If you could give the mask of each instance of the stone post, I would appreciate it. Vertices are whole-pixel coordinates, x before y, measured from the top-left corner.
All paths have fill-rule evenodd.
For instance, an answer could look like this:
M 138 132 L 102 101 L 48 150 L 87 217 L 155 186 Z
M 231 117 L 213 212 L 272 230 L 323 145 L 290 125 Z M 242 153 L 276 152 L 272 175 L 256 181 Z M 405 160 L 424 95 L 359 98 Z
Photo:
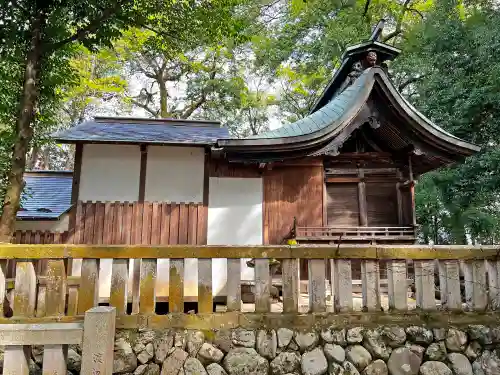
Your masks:
M 115 336 L 116 308 L 112 307 L 96 307 L 89 310 L 85 313 L 84 326 L 82 356 L 81 375 L 112 375 L 113 369 L 114 340 Z

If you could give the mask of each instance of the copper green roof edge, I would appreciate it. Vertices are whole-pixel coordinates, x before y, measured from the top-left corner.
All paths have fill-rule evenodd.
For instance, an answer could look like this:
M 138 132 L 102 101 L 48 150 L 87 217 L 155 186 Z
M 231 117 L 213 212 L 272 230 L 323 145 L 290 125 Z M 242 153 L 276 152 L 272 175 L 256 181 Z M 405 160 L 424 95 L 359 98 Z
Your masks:
M 339 120 L 354 101 L 362 90 L 369 74 L 370 69 L 366 69 L 363 73 L 354 83 L 333 99 L 326 105 L 317 111 L 293 123 L 285 125 L 277 129 L 246 138 L 254 140 L 261 139 L 283 138 L 296 137 L 316 132 L 323 129 Z
M 454 145 L 475 152 L 479 152 L 482 148 L 472 143 L 467 141 L 466 141 L 448 132 L 433 122 L 424 115 L 404 98 L 391 81 L 385 74 L 378 74 L 381 79 L 402 108 L 409 115 L 428 132 L 434 136 Z

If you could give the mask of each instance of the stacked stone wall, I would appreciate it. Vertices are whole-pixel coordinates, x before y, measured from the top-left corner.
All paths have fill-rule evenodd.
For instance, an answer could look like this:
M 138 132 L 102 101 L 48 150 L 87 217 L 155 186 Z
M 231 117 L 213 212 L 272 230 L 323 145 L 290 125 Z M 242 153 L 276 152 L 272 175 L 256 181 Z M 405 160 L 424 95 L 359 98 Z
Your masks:
M 122 330 L 117 333 L 115 348 L 114 372 L 121 374 L 148 375 L 293 375 L 418 375 L 500 375 L 500 327 L 492 328 L 480 325 L 471 325 L 466 327 L 431 329 L 419 326 L 383 326 L 367 329 L 360 327 L 345 329 L 332 328 L 314 331 L 302 332 L 286 328 L 274 330 L 255 330 L 237 329 L 229 331 L 206 332 L 198 331 L 180 331 Z
M 284 328 L 268 330 L 257 330 L 241 329 L 214 331 L 172 330 L 116 330 L 113 373 L 127 375 L 344 375 L 500 375 L 500 327 L 490 327 L 479 325 L 431 329 L 421 326 L 403 326 L 391 325 L 374 328 L 353 327 L 341 329 L 334 327 L 319 330 L 301 331 Z M 80 374 L 81 358 L 81 346 L 71 345 L 68 352 L 68 375 Z M 43 347 L 34 346 L 29 370 L 31 375 L 41 375 Z M 0 371 L 3 366 L 3 352 L 0 351 Z

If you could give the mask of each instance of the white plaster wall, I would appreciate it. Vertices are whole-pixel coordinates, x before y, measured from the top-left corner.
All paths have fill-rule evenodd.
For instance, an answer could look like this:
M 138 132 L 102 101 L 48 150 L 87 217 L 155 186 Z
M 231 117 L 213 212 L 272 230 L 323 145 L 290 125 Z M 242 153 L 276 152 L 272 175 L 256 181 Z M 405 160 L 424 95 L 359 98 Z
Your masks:
M 148 151 L 146 177 L 145 201 L 194 202 L 203 202 L 204 162 L 204 149 L 200 147 L 149 146 Z
M 79 194 L 79 200 L 84 201 L 134 201 L 138 200 L 139 186 L 140 162 L 140 147 L 136 145 L 87 144 L 85 144 L 83 149 Z
M 205 153 L 203 147 L 148 146 L 148 153 L 146 175 L 145 200 L 149 201 L 190 202 L 203 202 L 204 163 Z M 184 297 L 194 297 L 198 296 L 197 273 L 197 259 L 185 259 L 184 270 Z M 162 297 L 169 295 L 169 260 L 159 260 L 157 268 L 156 295 Z
M 41 231 L 62 232 L 67 231 L 69 226 L 69 214 L 63 214 L 59 220 L 17 220 L 16 222 L 15 229 L 18 230 L 25 231 L 29 230 L 34 231 Z
M 210 178 L 208 221 L 208 245 L 260 245 L 264 242 L 262 236 L 263 210 L 263 187 L 261 178 Z M 213 259 L 213 287 L 214 295 L 225 295 L 227 279 L 227 259 Z M 254 280 L 254 270 L 246 265 L 247 259 L 241 259 L 241 280 Z

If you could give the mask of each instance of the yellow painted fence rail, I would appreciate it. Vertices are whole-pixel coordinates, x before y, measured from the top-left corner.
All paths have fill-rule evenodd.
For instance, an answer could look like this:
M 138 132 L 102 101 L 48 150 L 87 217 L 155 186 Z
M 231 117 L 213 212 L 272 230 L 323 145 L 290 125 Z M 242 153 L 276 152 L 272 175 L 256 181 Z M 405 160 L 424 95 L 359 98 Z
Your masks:
M 117 324 L 125 326 L 162 324 L 168 326 L 212 328 L 218 324 L 237 325 L 261 319 L 281 319 L 285 316 L 306 320 L 313 316 L 342 316 L 345 312 L 352 316 L 359 298 L 364 314 L 375 314 L 383 309 L 404 314 L 410 310 L 466 312 L 473 311 L 494 313 L 500 309 L 500 247 L 494 246 L 354 246 L 195 246 L 189 245 L 167 246 L 71 245 L 0 245 L 0 301 L 3 301 L 2 322 L 75 321 L 82 318 L 84 313 L 99 304 L 99 263 L 101 259 L 113 259 L 110 289 L 109 305 L 116 308 Z M 213 314 L 213 296 L 212 261 L 219 258 L 227 258 L 227 290 L 226 313 Z M 198 288 L 198 315 L 184 314 L 184 280 L 186 272 L 185 259 L 197 258 Z M 169 281 L 168 314 L 157 315 L 156 287 L 158 264 L 160 259 L 169 259 Z M 247 315 L 241 300 L 241 270 L 244 265 L 241 259 L 255 258 L 253 289 L 256 301 Z M 273 311 L 271 295 L 273 286 L 269 263 L 274 259 L 281 261 L 281 300 L 278 312 Z M 300 259 L 308 262 L 308 290 L 305 303 L 300 288 Z M 67 259 L 82 259 L 80 276 L 67 275 L 66 263 Z M 353 293 L 353 266 L 360 265 L 361 293 Z M 408 276 L 409 264 L 412 269 L 415 305 L 410 304 Z M 15 280 L 6 279 L 7 261 L 16 261 Z M 127 289 L 130 275 L 129 259 L 136 259 L 134 268 L 131 294 Z M 381 267 L 385 268 L 383 273 L 387 279 L 381 281 Z M 132 309 L 126 309 L 132 294 Z M 300 307 L 307 304 L 306 315 Z M 385 292 L 380 285 L 386 285 Z

